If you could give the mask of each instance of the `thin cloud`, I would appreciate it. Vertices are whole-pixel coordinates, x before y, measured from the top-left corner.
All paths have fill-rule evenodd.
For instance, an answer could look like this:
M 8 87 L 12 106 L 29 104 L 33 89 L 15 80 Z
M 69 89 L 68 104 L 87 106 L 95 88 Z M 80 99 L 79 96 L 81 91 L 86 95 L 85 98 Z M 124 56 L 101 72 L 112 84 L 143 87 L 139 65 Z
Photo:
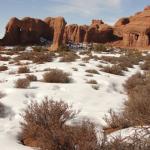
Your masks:
M 48 0 L 50 1 L 54 4 L 52 5 L 47 8 L 52 14 L 61 15 L 75 14 L 79 16 L 86 17 L 91 17 L 101 13 L 102 12 L 107 10 L 105 9 L 115 10 L 115 9 L 120 7 L 121 3 L 121 0 L 89 0 L 72 0 L 60 1 L 56 1 Z

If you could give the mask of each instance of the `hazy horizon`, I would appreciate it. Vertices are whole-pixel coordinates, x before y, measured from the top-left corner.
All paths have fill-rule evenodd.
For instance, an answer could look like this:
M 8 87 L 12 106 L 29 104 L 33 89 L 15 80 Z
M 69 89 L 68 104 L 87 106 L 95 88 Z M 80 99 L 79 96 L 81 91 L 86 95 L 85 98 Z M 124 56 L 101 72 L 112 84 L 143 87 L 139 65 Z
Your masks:
M 68 24 L 76 23 L 77 24 L 90 24 L 91 20 L 94 19 L 101 19 L 105 22 L 112 25 L 114 23 L 120 18 L 123 17 L 127 17 L 134 14 L 135 13 L 143 10 L 145 6 L 150 5 L 149 0 L 138 0 L 134 1 L 128 0 L 79 0 L 44 0 L 46 1 L 38 0 L 6 0 L 0 4 L 0 14 L 2 14 L 2 17 L 0 17 L 0 38 L 4 37 L 5 27 L 7 23 L 11 17 L 17 17 L 21 19 L 22 18 L 27 16 L 30 17 L 43 19 L 50 16 L 54 17 L 57 16 L 63 16 L 66 20 Z

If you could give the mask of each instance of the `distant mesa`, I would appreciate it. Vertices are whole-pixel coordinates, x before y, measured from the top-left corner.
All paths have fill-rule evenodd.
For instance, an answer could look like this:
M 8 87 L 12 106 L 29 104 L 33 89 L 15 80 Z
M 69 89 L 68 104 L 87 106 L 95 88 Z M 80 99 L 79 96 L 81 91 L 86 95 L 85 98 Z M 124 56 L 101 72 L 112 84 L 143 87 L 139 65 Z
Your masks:
M 150 47 L 150 6 L 146 6 L 143 12 L 139 12 L 132 16 L 119 19 L 114 26 L 108 25 L 101 20 L 95 20 L 97 19 L 92 20 L 91 25 L 80 25 L 74 24 L 68 25 L 63 17 L 58 17 L 54 18 L 52 17 L 48 17 L 43 20 L 34 18 L 26 17 L 21 20 L 15 17 L 11 18 L 7 25 L 6 24 L 6 29 L 4 37 L 0 41 L 0 45 L 3 46 L 25 45 L 46 44 L 47 41 L 53 43 L 49 50 L 57 50 L 60 45 L 65 44 L 69 42 L 78 43 L 106 43 L 111 44 L 115 46 L 130 47 L 141 47 L 145 48 Z

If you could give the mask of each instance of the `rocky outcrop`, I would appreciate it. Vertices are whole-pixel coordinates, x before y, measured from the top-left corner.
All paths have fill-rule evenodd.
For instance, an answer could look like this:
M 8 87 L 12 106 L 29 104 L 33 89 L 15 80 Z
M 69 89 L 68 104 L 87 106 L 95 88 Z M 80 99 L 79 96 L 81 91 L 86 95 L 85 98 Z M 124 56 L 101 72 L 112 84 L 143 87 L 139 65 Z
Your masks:
M 0 42 L 1 45 L 7 45 L 11 46 L 18 45 L 25 45 L 42 44 L 42 42 L 41 40 L 45 39 L 45 41 L 53 41 L 53 49 L 57 49 L 60 44 L 62 43 L 64 30 L 66 23 L 63 17 L 52 18 L 50 17 L 45 19 L 44 21 L 39 19 L 31 18 L 27 17 L 20 20 L 17 18 L 11 18 L 6 27 L 6 32 L 4 37 Z
M 54 23 L 52 20 L 52 22 L 54 26 L 53 25 L 54 32 L 53 43 L 51 47 L 50 46 L 50 50 L 57 50 L 58 49 L 61 44 L 62 46 L 63 40 L 63 36 L 65 28 L 66 22 L 63 17 L 58 17 L 54 19 Z
M 43 21 L 39 19 L 36 19 L 27 17 L 20 20 L 16 18 L 11 18 L 6 27 L 6 32 L 4 38 L 2 40 L 4 45 L 25 45 L 36 44 L 40 44 L 40 38 L 44 38 L 50 40 L 52 39 L 52 35 L 50 34 L 50 30 L 48 25 Z
M 123 46 L 132 47 L 146 47 L 150 46 L 150 6 L 149 6 L 145 8 L 143 12 L 139 12 L 135 14 L 135 15 L 128 18 L 122 19 L 119 20 L 115 25 L 114 29 L 114 33 L 118 36 L 122 37 L 122 44 Z
M 91 25 L 76 25 L 78 24 L 66 25 L 66 20 L 62 17 L 55 18 L 49 17 L 43 20 L 32 18 L 27 17 L 20 20 L 16 18 L 12 18 L 8 23 L 6 27 L 6 32 L 4 38 L 0 40 L 0 45 L 24 45 L 41 44 L 41 38 L 52 42 L 52 47 L 51 45 L 50 50 L 57 50 L 59 46 L 65 43 L 71 42 L 78 43 L 110 43 L 116 46 L 133 47 L 150 47 L 150 5 L 141 12 L 136 13 L 134 16 L 119 19 L 113 27 L 106 24 L 101 20 L 92 20 Z
M 75 24 L 66 26 L 65 28 L 64 37 L 64 42 L 69 42 L 69 41 L 77 43 L 105 43 L 110 41 L 113 40 L 113 28 L 104 23 L 102 20 L 92 20 L 92 24 L 89 26 L 85 25 L 81 26 L 79 26 Z

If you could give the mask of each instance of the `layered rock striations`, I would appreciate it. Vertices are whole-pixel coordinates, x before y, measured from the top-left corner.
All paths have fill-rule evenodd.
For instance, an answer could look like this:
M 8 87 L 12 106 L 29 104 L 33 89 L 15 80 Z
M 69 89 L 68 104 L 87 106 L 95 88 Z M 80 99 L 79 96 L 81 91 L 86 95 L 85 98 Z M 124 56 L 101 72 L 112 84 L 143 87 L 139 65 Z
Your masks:
M 0 40 L 0 45 L 26 45 L 41 44 L 41 38 L 52 42 L 52 47 L 51 45 L 50 50 L 57 50 L 59 46 L 65 43 L 71 42 L 76 43 L 112 43 L 117 46 L 120 45 L 126 47 L 150 47 L 150 5 L 141 12 L 136 13 L 134 16 L 119 19 L 114 26 L 110 26 L 106 24 L 101 20 L 92 20 L 91 25 L 78 25 L 76 24 L 68 25 L 63 17 L 57 17 L 55 18 L 49 17 L 43 20 L 27 17 L 20 20 L 16 18 L 11 18 L 6 27 L 6 32 L 4 38 Z

